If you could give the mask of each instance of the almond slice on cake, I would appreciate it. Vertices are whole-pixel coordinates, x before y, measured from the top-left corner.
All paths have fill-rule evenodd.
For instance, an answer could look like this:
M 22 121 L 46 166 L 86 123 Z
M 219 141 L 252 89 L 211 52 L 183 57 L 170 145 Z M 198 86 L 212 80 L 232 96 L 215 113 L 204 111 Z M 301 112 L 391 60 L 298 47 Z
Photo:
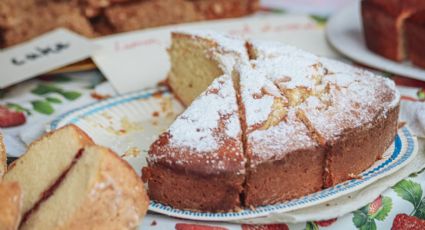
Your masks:
M 16 182 L 4 182 L 0 184 L 0 230 L 17 230 L 21 219 L 22 195 L 20 185 Z
M 54 189 L 46 192 L 51 194 L 44 200 L 40 200 L 36 206 L 25 218 L 22 222 L 20 229 L 24 230 L 29 229 L 133 229 L 137 227 L 139 222 L 146 213 L 149 201 L 140 178 L 126 161 L 123 160 L 110 150 L 105 148 L 93 145 L 80 150 L 78 158 L 64 175 L 57 181 Z

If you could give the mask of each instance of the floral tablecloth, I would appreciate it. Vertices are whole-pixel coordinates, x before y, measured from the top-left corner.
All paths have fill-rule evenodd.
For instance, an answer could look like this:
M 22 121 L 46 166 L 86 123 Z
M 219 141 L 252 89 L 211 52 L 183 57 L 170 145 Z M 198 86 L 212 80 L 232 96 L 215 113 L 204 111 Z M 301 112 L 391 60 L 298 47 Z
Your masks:
M 13 121 L 23 123 L 15 127 L 2 129 L 10 161 L 21 155 L 25 150 L 27 145 L 42 134 L 51 120 L 65 112 L 103 99 L 117 94 L 113 88 L 105 79 L 99 71 L 92 71 L 62 74 L 51 76 L 41 76 L 6 89 L 0 90 L 0 118 L 5 114 L 10 115 L 5 122 L 0 119 L 0 123 Z M 253 225 L 247 225 L 216 223 L 206 223 L 182 220 L 151 213 L 147 215 L 142 224 L 142 229 L 203 229 L 207 230 L 240 229 L 369 229 L 387 229 L 419 220 L 411 217 L 412 216 L 425 220 L 425 172 L 423 170 L 404 179 L 386 191 L 369 204 L 356 211 L 335 219 L 293 224 Z M 409 116 L 425 122 L 425 103 L 420 101 L 425 101 L 425 82 L 416 81 L 386 73 L 382 74 L 395 80 L 402 95 L 402 100 L 406 109 L 412 110 Z M 424 137 L 425 129 L 419 125 L 415 125 L 414 129 L 418 135 Z M 326 18 L 323 12 L 318 12 L 322 16 L 314 16 L 318 23 L 326 23 Z M 272 1 L 264 1 L 266 6 L 277 5 Z M 420 144 L 424 145 L 425 141 L 420 137 Z M 331 4 L 336 1 L 329 0 L 324 2 Z M 272 11 L 281 13 L 284 11 L 275 9 Z M 281 9 L 288 5 L 284 4 L 277 8 Z M 422 147 L 420 154 L 425 154 Z M 309 1 L 315 4 L 320 1 Z M 421 229 L 425 229 L 424 225 Z

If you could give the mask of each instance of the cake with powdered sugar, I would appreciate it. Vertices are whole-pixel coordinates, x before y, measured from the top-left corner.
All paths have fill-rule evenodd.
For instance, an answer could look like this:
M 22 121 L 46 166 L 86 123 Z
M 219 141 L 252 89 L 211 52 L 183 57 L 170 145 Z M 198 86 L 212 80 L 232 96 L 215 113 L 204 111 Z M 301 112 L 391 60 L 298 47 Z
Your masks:
M 243 153 L 242 130 L 240 123 L 236 92 L 230 75 L 223 75 L 215 80 L 192 104 L 186 111 L 179 116 L 166 132 L 162 134 L 156 142 L 152 144 L 148 160 L 150 167 L 145 169 L 143 176 L 149 178 L 150 194 L 151 199 L 160 201 L 176 207 L 198 210 L 214 210 L 225 211 L 241 206 L 240 194 L 242 193 L 245 174 L 245 157 Z
M 151 199 L 182 209 L 218 212 L 277 203 L 307 195 L 356 177 L 379 159 L 392 142 L 396 134 L 399 108 L 399 95 L 392 81 L 369 72 L 340 62 L 324 58 L 280 43 L 246 40 L 208 32 L 186 32 L 173 32 L 170 53 L 172 67 L 168 83 L 173 92 L 188 108 L 150 148 L 148 155 L 148 166 L 143 169 L 143 178 L 147 181 Z M 193 92 L 204 92 L 193 101 Z

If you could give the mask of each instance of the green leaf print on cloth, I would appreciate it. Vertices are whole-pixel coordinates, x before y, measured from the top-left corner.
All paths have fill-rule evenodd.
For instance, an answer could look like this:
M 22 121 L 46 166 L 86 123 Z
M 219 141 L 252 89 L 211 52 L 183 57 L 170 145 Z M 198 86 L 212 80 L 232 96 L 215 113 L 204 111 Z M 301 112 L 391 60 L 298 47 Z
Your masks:
M 59 99 L 55 97 L 46 97 L 46 100 L 51 103 L 55 103 L 59 104 L 63 102 Z
M 393 189 L 397 194 L 399 196 L 403 199 L 411 203 L 412 204 L 414 209 L 410 215 L 415 216 L 421 219 L 425 219 L 425 197 L 423 198 L 422 199 L 423 191 L 420 184 L 413 181 L 404 179 L 393 186 Z
M 31 91 L 34 94 L 41 96 L 46 95 L 52 93 L 57 93 L 61 95 L 68 100 L 74 100 L 80 97 L 81 95 L 81 93 L 74 91 L 67 91 L 52 84 L 38 84 L 36 88 Z
M 51 105 L 48 101 L 36 100 L 37 101 L 32 101 L 31 103 L 33 106 L 34 110 L 38 112 L 43 114 L 48 115 L 52 114 L 54 111 L 53 107 Z
M 373 230 L 377 229 L 376 225 L 375 220 L 380 221 L 384 221 L 390 212 L 392 208 L 392 201 L 390 197 L 383 196 L 379 196 L 376 200 L 360 209 L 354 212 L 353 213 L 353 217 L 352 221 L 357 228 L 361 230 Z

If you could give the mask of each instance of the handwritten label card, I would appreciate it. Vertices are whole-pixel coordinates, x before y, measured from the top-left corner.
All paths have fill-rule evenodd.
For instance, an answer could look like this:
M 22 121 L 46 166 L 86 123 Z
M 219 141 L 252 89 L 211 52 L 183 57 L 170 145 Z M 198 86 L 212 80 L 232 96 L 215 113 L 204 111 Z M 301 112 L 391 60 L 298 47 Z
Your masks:
M 93 44 L 90 40 L 68 30 L 60 28 L 62 29 L 57 29 L 17 46 L 11 47 L 0 51 L 0 89 L 30 78 L 64 66 L 70 64 L 74 63 L 89 57 L 95 50 L 97 46 Z

